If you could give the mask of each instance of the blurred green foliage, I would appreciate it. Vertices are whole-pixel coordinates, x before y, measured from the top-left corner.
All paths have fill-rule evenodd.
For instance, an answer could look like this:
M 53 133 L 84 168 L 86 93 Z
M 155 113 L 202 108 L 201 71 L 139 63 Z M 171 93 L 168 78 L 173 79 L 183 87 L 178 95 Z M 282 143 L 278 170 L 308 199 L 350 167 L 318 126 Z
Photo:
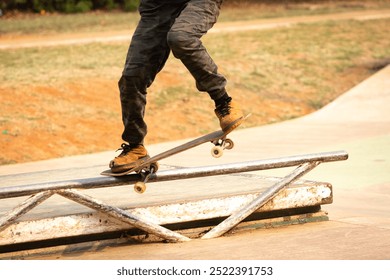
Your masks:
M 74 13 L 78 13 L 87 12 L 92 10 L 103 9 L 105 10 L 120 9 L 127 11 L 133 11 L 137 9 L 140 0 L 0 0 L 0 8 L 4 14 L 8 11 L 15 10 L 23 12 L 31 11 L 39 13 L 51 12 Z

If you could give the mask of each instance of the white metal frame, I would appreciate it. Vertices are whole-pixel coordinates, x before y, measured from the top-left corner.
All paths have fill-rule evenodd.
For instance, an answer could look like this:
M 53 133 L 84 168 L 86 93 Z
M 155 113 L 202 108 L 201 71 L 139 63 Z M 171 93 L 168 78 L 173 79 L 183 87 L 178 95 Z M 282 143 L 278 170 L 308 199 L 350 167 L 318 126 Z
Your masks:
M 163 227 L 145 217 L 140 217 L 114 206 L 109 205 L 85 194 L 75 189 L 85 189 L 100 188 L 125 185 L 137 182 L 141 179 L 141 175 L 133 174 L 123 177 L 98 177 L 94 178 L 29 185 L 5 187 L 0 187 L 0 199 L 31 195 L 30 197 L 0 218 L 0 232 L 7 228 L 19 218 L 53 195 L 57 194 L 123 222 L 172 242 L 180 242 L 192 240 L 190 238 Z M 203 239 L 218 237 L 230 230 L 251 214 L 261 207 L 285 188 L 313 169 L 321 163 L 346 160 L 349 155 L 344 151 L 312 154 L 256 161 L 245 162 L 213 166 L 208 166 L 192 168 L 183 168 L 159 171 L 151 176 L 149 182 L 175 180 L 219 175 L 297 166 L 297 168 L 260 194 L 249 203 L 232 214 L 218 225 L 204 235 Z

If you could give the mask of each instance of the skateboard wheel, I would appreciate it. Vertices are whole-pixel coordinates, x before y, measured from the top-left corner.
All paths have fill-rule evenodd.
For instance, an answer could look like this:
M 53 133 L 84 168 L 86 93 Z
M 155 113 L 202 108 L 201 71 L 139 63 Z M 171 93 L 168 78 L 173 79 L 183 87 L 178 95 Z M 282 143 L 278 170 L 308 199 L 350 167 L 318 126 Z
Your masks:
M 137 193 L 141 194 L 145 192 L 146 188 L 146 186 L 144 182 L 136 182 L 134 186 L 134 191 Z
M 226 139 L 224 143 L 224 149 L 230 150 L 231 149 L 234 147 L 234 142 L 230 139 Z
M 222 156 L 223 154 L 223 150 L 220 146 L 216 146 L 212 148 L 211 153 L 213 157 L 218 158 Z
M 153 162 L 155 163 L 151 163 L 150 166 L 150 170 L 154 169 L 153 170 L 153 173 L 156 173 L 158 171 L 159 167 L 159 163 L 157 162 Z

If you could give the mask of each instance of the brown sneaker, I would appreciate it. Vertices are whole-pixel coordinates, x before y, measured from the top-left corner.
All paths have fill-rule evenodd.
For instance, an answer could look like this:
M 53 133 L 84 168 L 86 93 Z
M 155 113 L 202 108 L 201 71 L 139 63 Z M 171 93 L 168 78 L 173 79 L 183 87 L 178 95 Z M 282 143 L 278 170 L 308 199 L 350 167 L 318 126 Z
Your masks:
M 221 104 L 216 107 L 215 112 L 216 115 L 219 119 L 221 128 L 224 132 L 228 133 L 230 132 L 240 125 L 244 120 L 244 116 L 242 111 L 238 104 L 234 102 L 230 97 L 227 101 Z
M 150 158 L 147 151 L 144 146 L 140 144 L 138 145 L 130 145 L 123 143 L 119 150 L 122 150 L 121 154 L 112 160 L 109 165 L 112 171 L 117 173 L 126 171 L 131 169 L 135 167 L 144 161 Z

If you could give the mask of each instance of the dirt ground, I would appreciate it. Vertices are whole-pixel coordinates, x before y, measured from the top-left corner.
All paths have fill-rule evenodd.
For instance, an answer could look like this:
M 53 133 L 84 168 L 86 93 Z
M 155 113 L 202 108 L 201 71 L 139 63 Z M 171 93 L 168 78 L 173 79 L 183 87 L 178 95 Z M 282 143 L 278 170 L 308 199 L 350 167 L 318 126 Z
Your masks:
M 118 92 L 115 80 L 105 80 L 100 78 L 84 80 L 80 82 L 65 82 L 55 86 L 45 85 L 6 87 L 0 87 L 3 105 L 8 103 L 7 111 L 2 113 L 8 116 L 13 116 L 12 121 L 0 123 L 2 134 L 0 138 L 0 163 L 4 164 L 25 162 L 109 150 L 114 150 L 122 144 L 120 137 L 122 130 Z M 194 97 L 194 100 L 183 100 L 172 107 L 164 110 L 154 110 L 153 101 L 148 108 L 147 119 L 149 127 L 149 133 L 147 137 L 147 143 L 153 143 L 192 137 L 218 128 L 218 124 L 214 115 L 212 103 L 205 98 Z M 281 109 L 294 115 L 303 115 L 312 112 L 314 108 L 306 107 L 299 107 L 295 104 L 280 100 L 273 100 L 271 104 L 258 104 L 258 108 L 264 111 L 262 115 L 253 115 L 244 127 L 264 124 L 280 119 Z M 367 71 L 363 69 L 355 69 L 340 80 L 338 86 L 342 89 L 350 88 L 367 76 Z M 256 102 L 256 97 L 246 95 L 239 90 L 234 93 L 235 96 L 246 96 L 239 99 L 243 108 L 253 107 Z M 170 82 L 169 74 L 161 73 L 158 82 L 159 86 Z M 192 110 L 192 106 L 205 107 L 203 113 Z M 100 94 L 98 99 L 94 97 L 97 92 L 104 92 L 108 94 Z

